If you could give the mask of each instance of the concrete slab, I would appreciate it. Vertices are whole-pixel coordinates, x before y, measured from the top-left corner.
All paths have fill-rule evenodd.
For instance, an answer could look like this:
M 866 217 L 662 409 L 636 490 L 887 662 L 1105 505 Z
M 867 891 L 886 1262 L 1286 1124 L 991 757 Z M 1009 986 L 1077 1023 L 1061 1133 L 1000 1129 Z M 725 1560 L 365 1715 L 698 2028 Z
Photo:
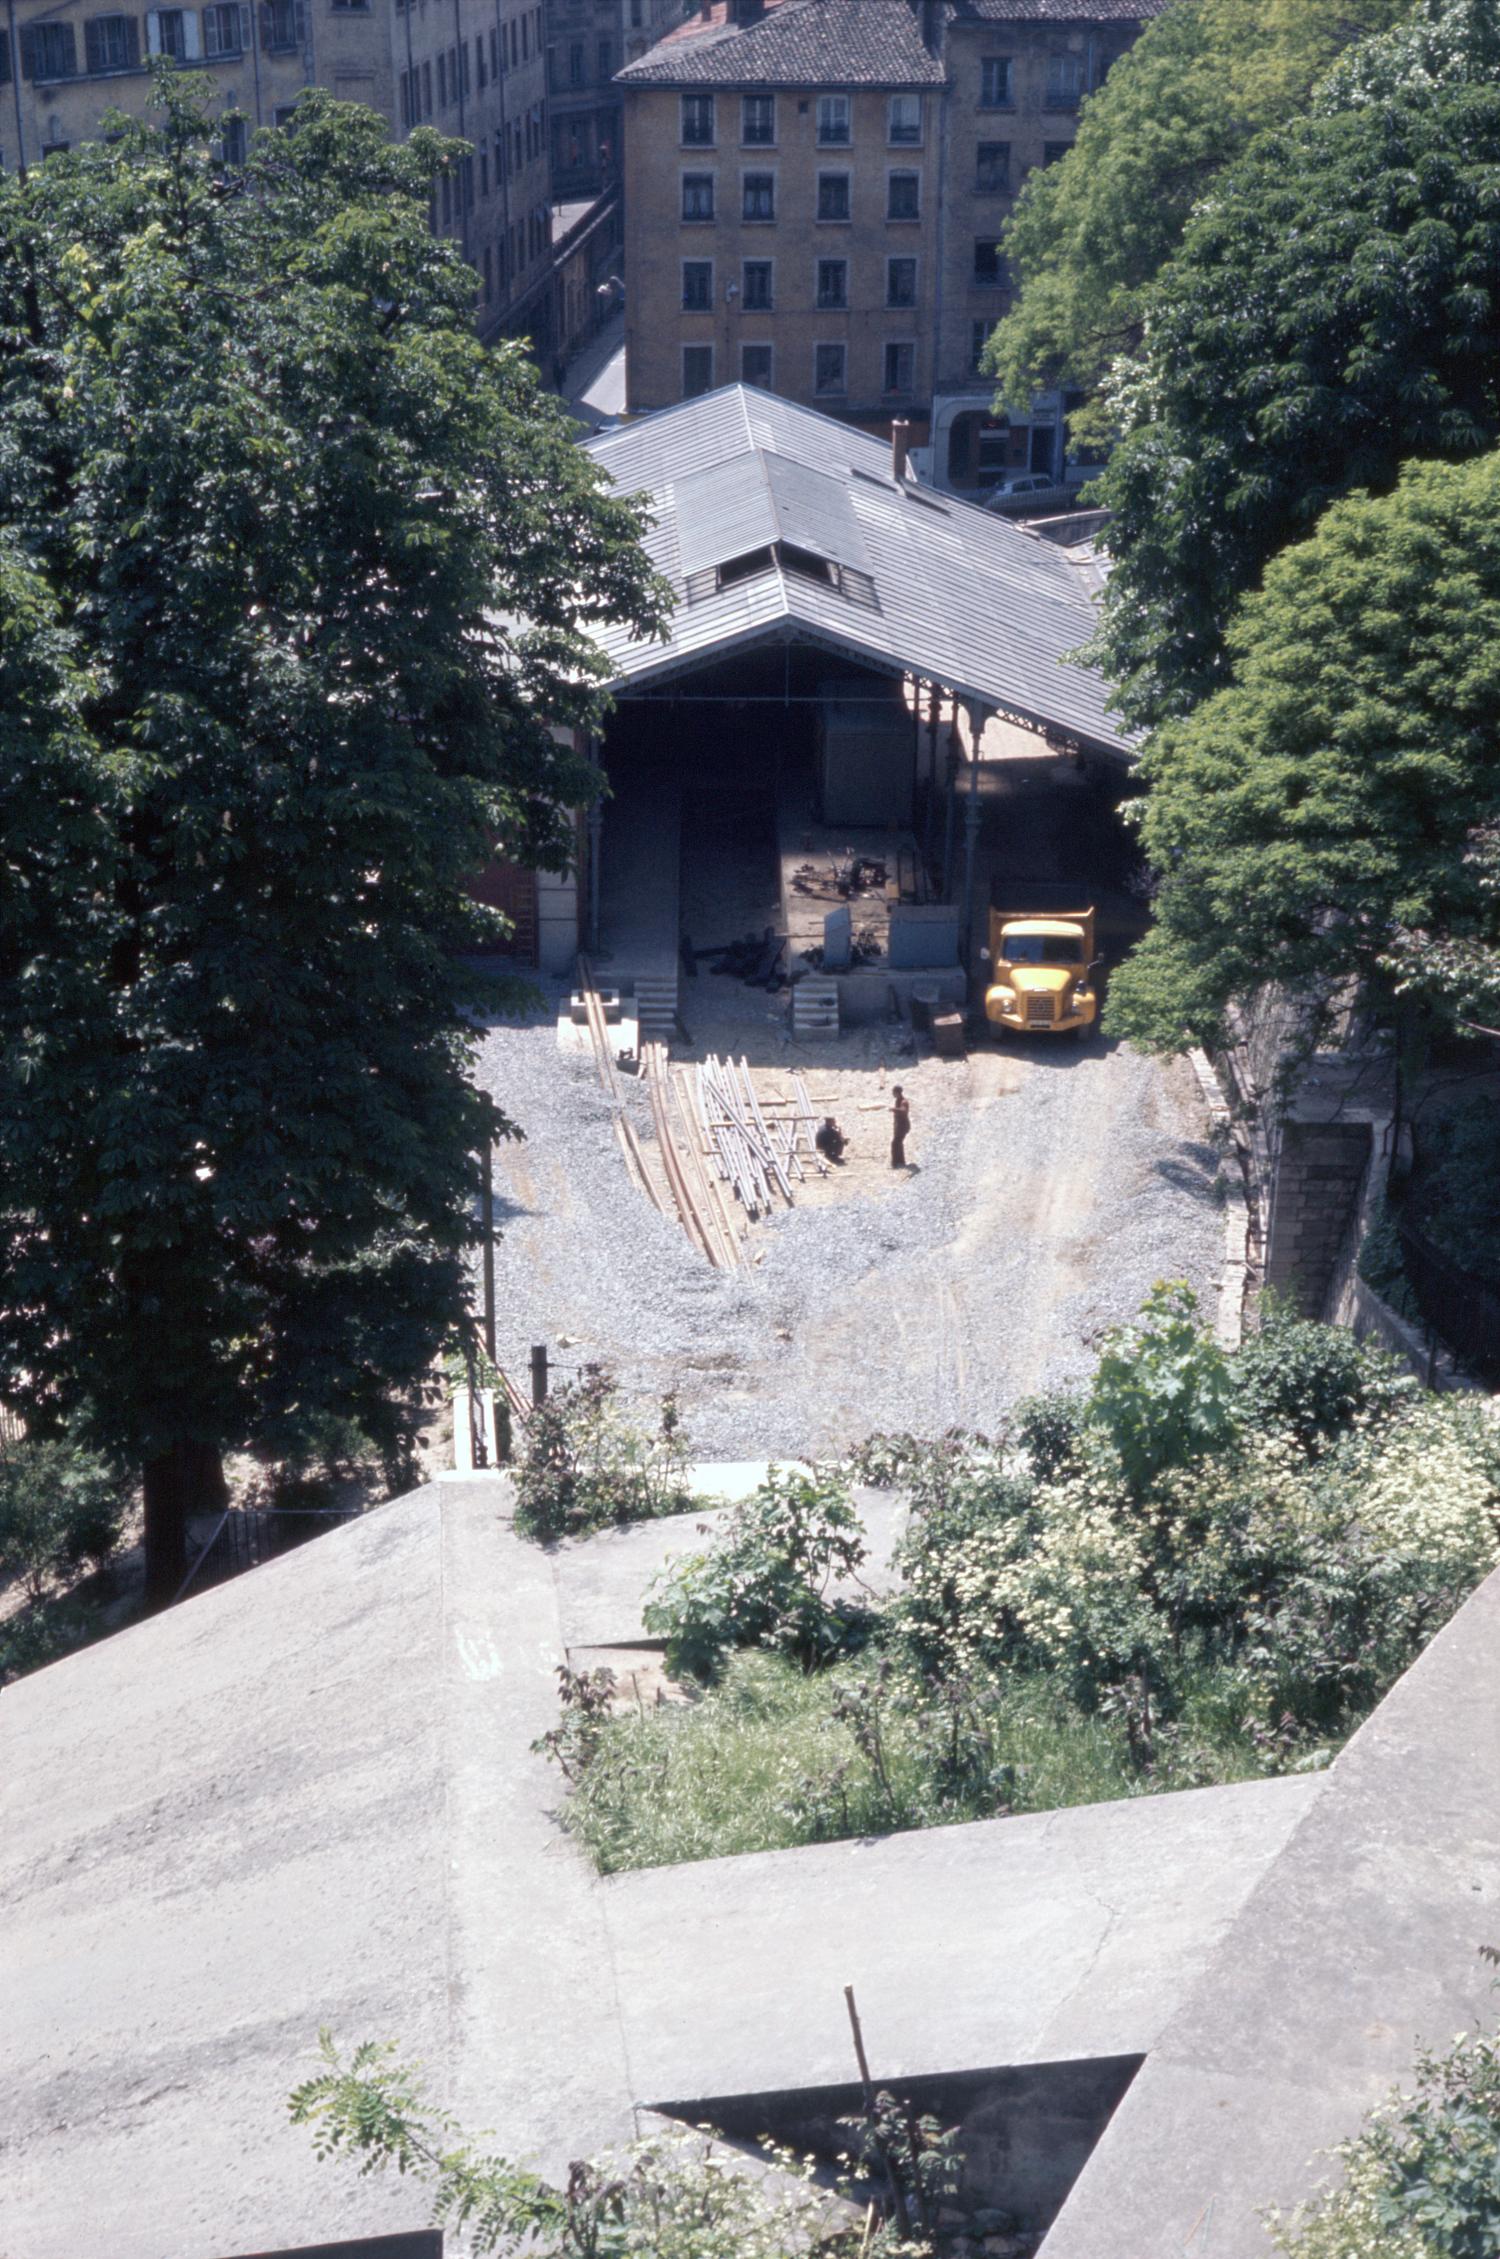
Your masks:
M 842 1985 L 854 1983 L 875 2078 L 1144 2053 L 1318 1793 L 1314 1779 L 1255 1783 L 614 1876 L 602 1882 L 632 2081 L 642 2102 L 842 2082 L 853 2074 Z
M 7 1907 L 5 2015 L 0 2020 L 0 2250 L 7 2259 L 220 2259 L 223 2252 L 417 2228 L 426 2210 L 419 2191 L 317 2163 L 284 2108 L 324 2022 L 347 2041 L 380 2036 L 426 2066 L 436 2098 L 548 2173 L 630 2131 L 635 2105 L 840 2084 L 850 2075 L 841 1986 L 854 1981 L 878 2078 L 1146 2060 L 1051 2234 L 1046 2259 L 1250 2259 L 1263 2254 L 1258 2208 L 1296 2200 L 1319 2170 L 1312 2156 L 1408 2066 L 1418 2036 L 1441 2041 L 1486 2004 L 1487 1977 L 1473 1950 L 1500 1926 L 1500 1576 L 1469 1604 L 1327 1774 L 596 1880 L 552 1820 L 558 1780 L 529 1744 L 554 1718 L 554 1670 L 567 1644 L 599 1644 L 639 1619 L 642 1582 L 674 1547 L 701 1542 L 702 1514 L 543 1554 L 510 1529 L 503 1484 L 439 1483 L 0 1694 L 0 1885 Z M 870 1497 L 881 1558 L 888 1562 L 899 1503 Z
M 1272 2248 L 1260 2218 L 1269 2205 L 1288 2210 L 1330 2173 L 1322 2151 L 1355 2131 L 1372 2102 L 1408 2076 L 1419 2043 L 1443 2044 L 1477 2018 L 1492 2018 L 1491 1973 L 1476 1955 L 1500 1930 L 1500 1571 L 1462 1609 L 1349 1744 L 1285 1850 L 1244 1905 L 1197 1984 L 1186 1992 L 1045 2242 L 1044 2259 L 1241 2259 L 1268 2259 Z

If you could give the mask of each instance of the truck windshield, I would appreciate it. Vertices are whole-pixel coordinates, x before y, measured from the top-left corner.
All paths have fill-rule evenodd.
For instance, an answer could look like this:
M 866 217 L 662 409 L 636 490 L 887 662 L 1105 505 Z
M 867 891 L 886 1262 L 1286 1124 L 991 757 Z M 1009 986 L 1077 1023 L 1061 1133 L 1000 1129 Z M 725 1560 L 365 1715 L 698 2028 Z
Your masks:
M 1034 965 L 1075 965 L 1082 962 L 1082 942 L 1078 937 L 1049 935 L 1013 935 L 1005 937 L 1003 958 L 1010 963 Z

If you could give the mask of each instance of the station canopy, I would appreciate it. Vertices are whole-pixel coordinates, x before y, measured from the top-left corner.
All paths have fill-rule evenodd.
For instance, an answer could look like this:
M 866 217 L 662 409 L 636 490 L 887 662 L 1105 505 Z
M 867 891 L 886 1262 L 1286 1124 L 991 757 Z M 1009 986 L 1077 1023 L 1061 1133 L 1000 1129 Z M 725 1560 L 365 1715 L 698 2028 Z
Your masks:
M 894 476 L 888 443 L 793 402 L 735 384 L 593 436 L 585 447 L 623 493 L 643 497 L 654 521 L 645 544 L 677 600 L 665 639 L 641 641 L 621 627 L 596 631 L 619 692 L 644 691 L 740 651 L 788 642 L 821 646 L 866 666 L 933 679 L 948 690 L 1034 726 L 1122 756 L 1135 746 L 1109 709 L 1109 684 L 1070 655 L 1093 634 L 1097 616 L 1085 581 L 1061 547 L 975 505 Z

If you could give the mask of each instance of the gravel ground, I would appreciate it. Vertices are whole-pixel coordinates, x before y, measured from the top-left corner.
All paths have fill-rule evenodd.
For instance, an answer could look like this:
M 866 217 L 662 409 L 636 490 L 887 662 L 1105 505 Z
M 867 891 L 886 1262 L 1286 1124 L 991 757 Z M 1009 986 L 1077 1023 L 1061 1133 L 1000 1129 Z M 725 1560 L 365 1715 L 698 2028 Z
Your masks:
M 695 1456 L 728 1459 L 830 1452 L 881 1428 L 936 1432 L 953 1422 L 986 1427 L 1020 1394 L 1089 1372 L 1102 1330 L 1132 1315 L 1157 1278 L 1186 1277 L 1212 1317 L 1224 1243 L 1216 1159 L 1190 1069 L 1146 1060 L 1120 1047 L 984 1047 L 965 1063 L 881 1061 L 882 1032 L 790 1054 L 768 1025 L 750 1056 L 774 1069 L 791 1055 L 817 1095 L 833 1081 L 862 1163 L 816 1201 L 781 1214 L 752 1235 L 752 1264 L 739 1272 L 715 1272 L 629 1183 L 590 1056 L 561 1052 L 550 1007 L 545 1019 L 493 1025 L 483 1043 L 480 1078 L 527 1134 L 497 1155 L 497 1300 L 500 1361 L 521 1378 L 530 1342 L 548 1341 L 559 1372 L 599 1359 L 644 1400 L 672 1385 L 680 1391 Z M 892 1079 L 905 1084 L 914 1113 L 910 1174 L 891 1173 L 884 1157 L 885 1117 L 872 1108 Z M 719 1032 L 694 1008 L 694 1033 L 705 1050 L 735 1037 Z M 643 1142 L 651 1137 L 645 1092 L 625 1080 Z

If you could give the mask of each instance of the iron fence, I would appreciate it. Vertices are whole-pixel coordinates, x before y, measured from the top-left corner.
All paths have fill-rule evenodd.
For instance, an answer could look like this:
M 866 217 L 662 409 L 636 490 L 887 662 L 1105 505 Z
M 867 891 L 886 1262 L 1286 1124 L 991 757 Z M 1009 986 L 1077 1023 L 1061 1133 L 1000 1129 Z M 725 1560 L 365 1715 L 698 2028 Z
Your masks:
M 1417 1305 L 1430 1332 L 1490 1388 L 1500 1388 L 1500 1291 L 1469 1273 L 1405 1215 L 1397 1223 L 1404 1264 Z

